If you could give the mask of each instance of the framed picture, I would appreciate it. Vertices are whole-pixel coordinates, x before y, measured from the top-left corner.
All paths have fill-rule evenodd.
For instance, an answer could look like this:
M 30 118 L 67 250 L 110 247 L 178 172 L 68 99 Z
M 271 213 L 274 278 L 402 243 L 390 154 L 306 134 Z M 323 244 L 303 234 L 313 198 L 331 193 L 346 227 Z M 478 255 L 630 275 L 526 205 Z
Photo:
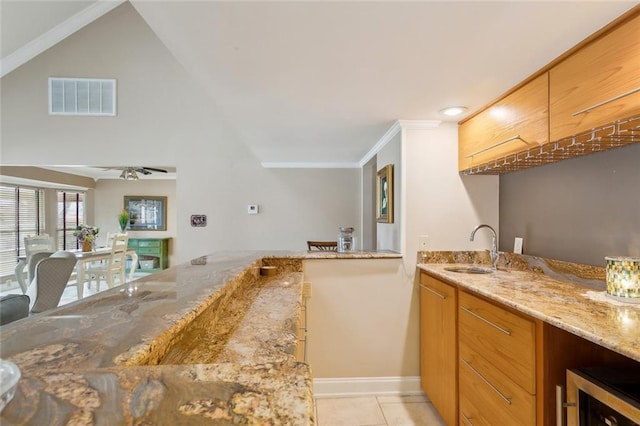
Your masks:
M 377 202 L 377 223 L 394 223 L 393 212 L 394 211 L 393 204 L 393 164 L 387 165 L 377 172 L 376 198 Z
M 129 212 L 129 225 L 128 229 L 132 231 L 166 231 L 167 227 L 167 196 L 124 196 L 124 209 Z

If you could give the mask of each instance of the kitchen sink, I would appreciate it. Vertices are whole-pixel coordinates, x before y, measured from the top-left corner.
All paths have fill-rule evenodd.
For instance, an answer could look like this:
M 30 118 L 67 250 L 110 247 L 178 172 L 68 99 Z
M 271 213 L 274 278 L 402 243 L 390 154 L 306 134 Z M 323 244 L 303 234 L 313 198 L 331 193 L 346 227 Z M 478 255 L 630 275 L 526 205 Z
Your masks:
M 487 274 L 495 272 L 493 269 L 474 266 L 457 266 L 455 267 L 445 267 L 444 269 L 447 271 L 459 273 L 476 274 Z

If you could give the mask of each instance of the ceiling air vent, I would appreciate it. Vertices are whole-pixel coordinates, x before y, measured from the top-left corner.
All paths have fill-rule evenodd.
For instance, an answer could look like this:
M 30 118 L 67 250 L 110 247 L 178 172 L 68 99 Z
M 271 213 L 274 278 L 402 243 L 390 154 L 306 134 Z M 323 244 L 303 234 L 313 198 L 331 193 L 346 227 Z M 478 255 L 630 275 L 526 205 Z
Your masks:
M 49 78 L 49 115 L 80 115 L 103 116 L 116 116 L 116 79 L 110 79 L 64 78 L 52 78 Z

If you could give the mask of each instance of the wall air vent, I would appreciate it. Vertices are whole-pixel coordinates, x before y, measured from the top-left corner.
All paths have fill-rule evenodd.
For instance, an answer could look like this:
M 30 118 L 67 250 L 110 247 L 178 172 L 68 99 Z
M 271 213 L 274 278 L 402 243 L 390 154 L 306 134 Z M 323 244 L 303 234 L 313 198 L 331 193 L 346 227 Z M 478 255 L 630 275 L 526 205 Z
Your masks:
M 116 79 L 110 79 L 64 78 L 57 78 L 53 77 L 49 79 L 49 115 L 79 115 L 102 116 L 116 116 Z

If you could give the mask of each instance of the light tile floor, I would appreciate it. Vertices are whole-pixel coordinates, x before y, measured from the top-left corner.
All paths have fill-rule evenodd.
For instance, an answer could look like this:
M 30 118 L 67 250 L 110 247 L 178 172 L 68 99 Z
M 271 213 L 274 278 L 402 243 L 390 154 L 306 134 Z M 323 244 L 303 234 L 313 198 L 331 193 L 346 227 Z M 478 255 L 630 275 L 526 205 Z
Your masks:
M 429 400 L 423 395 L 417 396 L 375 396 L 330 398 L 316 398 L 316 425 L 321 426 L 409 426 L 413 425 L 428 426 L 444 426 L 445 424 Z

